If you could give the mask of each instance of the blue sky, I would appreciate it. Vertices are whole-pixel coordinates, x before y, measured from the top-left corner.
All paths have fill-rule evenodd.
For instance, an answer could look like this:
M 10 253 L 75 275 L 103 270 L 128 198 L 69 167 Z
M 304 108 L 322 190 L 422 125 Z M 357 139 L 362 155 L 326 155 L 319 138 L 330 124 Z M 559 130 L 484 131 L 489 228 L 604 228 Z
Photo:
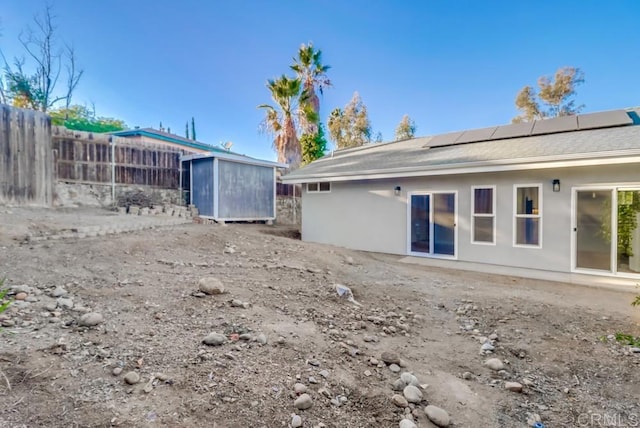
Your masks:
M 394 129 L 405 113 L 416 121 L 418 136 L 507 123 L 516 115 L 514 96 L 523 85 L 534 84 L 539 76 L 552 74 L 561 66 L 578 66 L 586 73 L 586 83 L 579 88 L 577 101 L 586 105 L 585 111 L 596 111 L 640 105 L 640 86 L 636 83 L 640 62 L 640 50 L 635 47 L 640 37 L 640 2 L 633 0 L 604 2 L 592 1 L 434 1 L 324 0 L 308 1 L 108 0 L 96 1 L 54 0 L 59 36 L 75 45 L 85 75 L 76 94 L 75 103 L 95 103 L 98 114 L 124 119 L 130 126 L 157 127 L 160 121 L 182 136 L 185 122 L 195 115 L 198 139 L 211 144 L 233 140 L 233 151 L 257 157 L 275 159 L 270 137 L 257 132 L 264 113 L 255 106 L 270 102 L 265 80 L 287 72 L 300 44 L 311 41 L 323 51 L 324 62 L 332 66 L 329 75 L 334 85 L 321 100 L 323 122 L 334 107 L 343 107 L 357 90 L 368 108 L 374 132 L 381 132 L 385 141 L 393 138 Z M 43 7 L 43 0 L 1 0 L 0 5 L 2 24 L 0 47 L 8 58 L 18 53 L 17 35 Z

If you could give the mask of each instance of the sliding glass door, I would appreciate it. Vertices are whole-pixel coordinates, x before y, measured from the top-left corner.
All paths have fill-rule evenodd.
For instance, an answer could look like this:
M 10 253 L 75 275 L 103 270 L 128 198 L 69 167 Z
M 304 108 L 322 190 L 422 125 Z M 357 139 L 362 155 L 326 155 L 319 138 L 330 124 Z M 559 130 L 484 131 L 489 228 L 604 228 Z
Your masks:
M 410 193 L 409 234 L 410 240 L 409 252 L 414 253 L 437 256 L 454 257 L 456 253 L 456 235 L 455 231 L 456 207 L 456 194 L 451 192 Z
M 640 188 L 599 188 L 597 189 L 579 189 L 575 191 L 574 231 L 575 235 L 575 269 L 627 275 L 640 275 Z

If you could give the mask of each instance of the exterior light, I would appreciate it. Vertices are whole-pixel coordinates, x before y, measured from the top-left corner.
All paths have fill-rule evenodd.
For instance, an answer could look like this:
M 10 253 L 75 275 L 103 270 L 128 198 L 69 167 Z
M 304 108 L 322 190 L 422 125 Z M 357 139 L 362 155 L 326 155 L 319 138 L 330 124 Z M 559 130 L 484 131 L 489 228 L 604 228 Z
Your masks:
M 553 188 L 553 192 L 559 192 L 560 190 L 560 180 L 558 179 L 554 179 L 552 182 Z
M 400 186 L 396 186 L 394 189 L 394 193 L 397 197 L 398 196 L 401 194 L 401 188 Z

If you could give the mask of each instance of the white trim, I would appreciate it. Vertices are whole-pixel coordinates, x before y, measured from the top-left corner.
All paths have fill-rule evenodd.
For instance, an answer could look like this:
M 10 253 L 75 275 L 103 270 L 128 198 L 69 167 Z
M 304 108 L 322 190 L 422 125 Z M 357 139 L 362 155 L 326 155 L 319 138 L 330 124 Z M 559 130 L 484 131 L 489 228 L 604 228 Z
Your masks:
M 421 257 L 439 259 L 454 260 L 458 260 L 458 190 L 439 190 L 437 191 L 417 191 L 407 192 L 407 212 L 406 247 L 407 255 Z M 434 253 L 434 229 L 433 214 L 434 206 L 432 196 L 438 194 L 454 194 L 454 253 L 453 255 L 439 254 Z M 429 253 L 418 252 L 411 251 L 411 208 L 411 197 L 415 195 L 429 196 Z
M 251 158 L 246 156 L 231 153 L 213 152 L 207 152 L 205 153 L 200 153 L 180 156 L 180 159 L 185 160 L 190 160 L 206 158 L 212 158 L 229 160 L 242 163 L 260 166 L 265 166 L 279 168 L 288 168 L 287 164 Z
M 613 165 L 635 163 L 640 163 L 640 156 L 618 157 L 606 157 L 612 152 L 598 152 L 602 157 L 589 158 L 585 159 L 544 161 L 549 158 L 530 158 L 528 162 L 516 163 L 512 163 L 508 160 L 489 162 L 470 162 L 458 164 L 450 164 L 444 169 L 442 165 L 430 166 L 422 166 L 399 169 L 395 171 L 375 170 L 349 174 L 344 172 L 336 176 L 332 173 L 314 174 L 307 176 L 286 178 L 288 176 L 282 176 L 282 182 L 296 184 L 312 181 L 348 181 L 411 177 L 435 176 L 489 172 L 517 171 L 560 168 L 584 166 Z M 640 150 L 633 150 L 631 154 L 636 155 Z M 500 165 L 496 162 L 505 162 Z M 522 160 L 512 160 L 518 162 Z M 618 152 L 615 156 L 622 153 Z
M 471 244 L 478 245 L 486 245 L 495 246 L 497 242 L 497 215 L 496 211 L 497 205 L 497 198 L 496 185 L 487 185 L 483 186 L 471 186 L 471 191 L 470 228 L 471 233 L 470 238 Z M 475 217 L 486 218 L 493 218 L 493 242 L 477 241 L 474 240 L 475 224 Z M 492 189 L 492 214 L 475 214 L 475 189 Z
M 220 180 L 219 177 L 219 162 L 216 156 L 213 160 L 212 188 L 213 192 L 213 210 L 214 218 L 218 219 L 219 211 L 219 196 L 218 185 Z
M 224 221 L 228 222 L 241 221 L 262 221 L 275 220 L 275 217 L 266 217 L 244 218 L 220 218 L 213 216 L 199 216 L 199 217 L 216 221 Z
M 189 160 L 190 168 L 190 181 L 189 185 L 190 191 L 190 204 L 193 205 L 193 161 L 191 160 Z
M 527 183 L 523 184 L 513 184 L 513 218 L 512 239 L 513 247 L 518 248 L 542 249 L 543 245 L 543 187 L 542 183 Z M 520 188 L 531 188 L 534 187 L 538 187 L 538 214 L 517 214 L 517 190 Z M 522 244 L 517 244 L 517 218 L 527 218 L 538 219 L 538 245 Z
M 277 216 L 277 175 L 275 167 L 273 170 L 273 217 L 276 218 Z

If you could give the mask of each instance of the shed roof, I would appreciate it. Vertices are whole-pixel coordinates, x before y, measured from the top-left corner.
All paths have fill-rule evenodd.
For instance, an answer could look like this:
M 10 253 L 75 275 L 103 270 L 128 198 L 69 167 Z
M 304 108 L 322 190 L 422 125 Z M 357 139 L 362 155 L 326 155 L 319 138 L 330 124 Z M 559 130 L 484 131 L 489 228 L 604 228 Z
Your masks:
M 181 161 L 185 161 L 209 158 L 217 158 L 242 163 L 260 166 L 279 168 L 286 168 L 288 165 L 270 161 L 258 159 L 243 155 L 232 153 L 224 150 L 220 151 L 194 154 L 181 156 Z
M 342 181 L 411 176 L 436 175 L 568 166 L 623 162 L 640 162 L 640 129 L 637 110 L 629 110 L 627 114 L 632 119 L 627 123 L 593 129 L 575 130 L 536 135 L 485 140 L 487 132 L 464 131 L 450 140 L 448 144 L 430 144 L 440 136 L 417 138 L 382 144 L 373 144 L 351 149 L 336 151 L 304 167 L 282 177 L 283 182 L 298 183 L 313 181 Z M 464 139 L 456 143 L 464 134 L 477 136 L 482 140 L 468 142 Z

